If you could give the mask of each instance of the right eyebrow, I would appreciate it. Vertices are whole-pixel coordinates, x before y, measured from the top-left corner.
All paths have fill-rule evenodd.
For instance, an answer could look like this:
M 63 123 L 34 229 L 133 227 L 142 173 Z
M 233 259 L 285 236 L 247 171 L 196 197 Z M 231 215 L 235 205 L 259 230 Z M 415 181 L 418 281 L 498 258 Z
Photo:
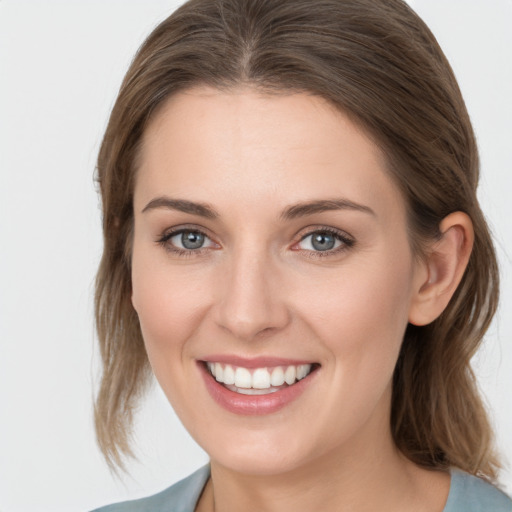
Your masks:
M 199 203 L 181 199 L 174 199 L 164 196 L 158 197 L 152 200 L 143 208 L 142 213 L 159 208 L 179 211 L 211 219 L 216 219 L 219 215 L 212 206 L 206 203 Z

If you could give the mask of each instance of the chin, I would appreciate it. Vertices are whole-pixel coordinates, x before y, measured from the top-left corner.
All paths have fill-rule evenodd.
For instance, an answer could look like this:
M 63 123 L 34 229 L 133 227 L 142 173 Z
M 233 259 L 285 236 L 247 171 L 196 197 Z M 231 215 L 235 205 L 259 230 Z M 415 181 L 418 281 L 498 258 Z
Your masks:
M 306 438 L 299 442 L 299 436 L 290 436 L 288 432 L 277 432 L 269 433 L 266 429 L 256 430 L 249 429 L 244 432 L 227 436 L 222 439 L 210 439 L 202 445 L 205 450 L 210 456 L 211 462 L 236 473 L 257 476 L 269 476 L 290 473 L 308 463 L 316 456 L 318 451 L 312 444 L 308 450 Z
M 211 456 L 211 461 L 231 471 L 241 474 L 256 476 L 272 476 L 285 474 L 296 470 L 301 466 L 300 461 L 296 454 L 289 456 L 281 450 L 274 450 L 272 454 L 264 453 L 256 448 L 250 451 L 244 447 L 244 452 L 222 454 L 217 458 Z

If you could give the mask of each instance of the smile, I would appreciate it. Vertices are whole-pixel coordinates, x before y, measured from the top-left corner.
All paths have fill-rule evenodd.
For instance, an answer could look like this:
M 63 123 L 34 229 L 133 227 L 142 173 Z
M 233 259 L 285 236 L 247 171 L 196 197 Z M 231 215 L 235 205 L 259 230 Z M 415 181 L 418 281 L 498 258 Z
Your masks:
M 311 373 L 313 366 L 312 364 L 307 364 L 280 366 L 273 367 L 249 368 L 216 362 L 207 362 L 207 367 L 211 375 L 228 389 L 233 392 L 248 395 L 262 395 L 276 392 L 285 387 L 290 386 L 303 379 Z
M 305 361 L 294 361 L 276 358 L 266 358 L 247 359 L 228 356 L 215 356 L 201 361 L 197 360 L 199 370 L 202 376 L 207 390 L 214 402 L 231 413 L 248 416 L 263 415 L 274 413 L 293 403 L 311 387 L 315 381 L 321 367 L 319 363 L 312 363 Z

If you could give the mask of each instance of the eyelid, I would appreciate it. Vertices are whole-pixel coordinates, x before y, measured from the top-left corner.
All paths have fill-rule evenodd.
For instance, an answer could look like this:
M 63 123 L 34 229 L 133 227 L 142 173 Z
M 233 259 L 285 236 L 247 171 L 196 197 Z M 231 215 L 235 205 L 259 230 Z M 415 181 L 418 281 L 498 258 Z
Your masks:
M 217 243 L 205 228 L 194 225 L 189 225 L 185 224 L 172 227 L 165 230 L 157 238 L 156 243 L 164 247 L 165 251 L 182 256 L 194 256 L 202 254 L 206 251 L 213 249 L 220 248 L 220 244 Z M 194 249 L 190 249 L 179 247 L 171 243 L 170 240 L 175 236 L 187 231 L 201 234 L 210 241 L 211 245 Z
M 349 234 L 342 230 L 328 226 L 317 225 L 304 228 L 297 236 L 298 240 L 292 244 L 291 249 L 296 252 L 300 252 L 311 258 L 324 258 L 337 255 L 353 247 L 357 241 Z M 172 227 L 166 230 L 157 238 L 156 242 L 169 252 L 182 256 L 198 256 L 212 249 L 220 249 L 221 245 L 216 242 L 207 229 L 201 226 L 184 224 Z M 297 248 L 298 244 L 316 233 L 326 233 L 335 237 L 341 244 L 337 247 L 323 251 L 317 250 Z M 190 249 L 182 248 L 170 243 L 171 238 L 187 231 L 201 233 L 212 245 L 195 249 Z
M 184 231 L 196 232 L 200 233 L 209 238 L 211 238 L 209 231 L 201 226 L 190 224 L 182 224 L 170 227 L 163 230 L 159 236 L 159 238 L 164 239 L 168 239 L 173 236 L 179 233 L 186 232 Z
M 183 229 L 171 233 L 165 236 L 165 241 L 169 241 L 177 237 L 178 237 L 184 233 L 196 233 L 202 235 L 205 242 L 205 245 L 197 249 L 188 249 L 184 247 L 179 247 L 173 243 L 174 246 L 179 248 L 183 250 L 190 250 L 195 252 L 198 250 L 205 248 L 210 248 L 211 246 L 215 246 L 215 242 L 207 235 L 197 230 Z
M 292 249 L 298 252 L 302 252 L 310 257 L 319 258 L 333 256 L 352 248 L 356 242 L 352 236 L 346 232 L 329 226 L 320 226 L 309 226 L 306 232 L 303 231 L 299 236 L 299 240 L 293 244 Z M 342 244 L 335 248 L 323 251 L 319 251 L 308 249 L 294 248 L 301 242 L 307 238 L 315 234 L 316 233 L 326 233 L 332 235 Z

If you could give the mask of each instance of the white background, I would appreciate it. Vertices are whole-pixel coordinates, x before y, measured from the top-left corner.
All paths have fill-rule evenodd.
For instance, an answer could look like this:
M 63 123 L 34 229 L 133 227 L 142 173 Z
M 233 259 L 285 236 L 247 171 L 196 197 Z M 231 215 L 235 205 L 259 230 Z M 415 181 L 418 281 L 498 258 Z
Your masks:
M 164 488 L 206 462 L 206 455 L 188 438 L 161 393 L 156 389 L 142 407 L 135 429 L 139 462 L 129 465 L 131 476 L 118 481 L 108 472 L 94 441 L 91 402 L 99 366 L 92 317 L 93 281 L 101 250 L 100 213 L 92 177 L 98 145 L 123 74 L 133 54 L 149 31 L 175 8 L 179 1 L 130 0 L 0 0 L 0 512 L 45 511 L 82 511 L 111 502 L 150 494 Z M 512 0 L 410 0 L 432 29 L 455 69 L 479 139 L 482 161 L 480 198 L 494 232 L 502 268 L 503 286 L 501 309 L 475 365 L 483 391 L 487 397 L 503 454 L 512 462 L 512 232 L 512 99 Z M 512 471 L 502 473 L 502 483 L 512 493 Z

